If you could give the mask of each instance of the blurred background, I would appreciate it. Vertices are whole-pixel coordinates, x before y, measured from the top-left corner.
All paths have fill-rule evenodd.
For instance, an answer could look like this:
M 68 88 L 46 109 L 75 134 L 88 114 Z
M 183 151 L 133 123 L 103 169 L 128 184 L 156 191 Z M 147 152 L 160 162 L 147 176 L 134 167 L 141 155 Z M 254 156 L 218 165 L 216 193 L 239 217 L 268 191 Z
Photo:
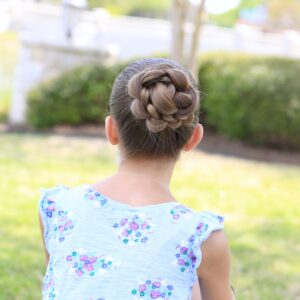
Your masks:
M 227 232 L 232 250 L 233 263 L 232 276 L 238 300 L 300 300 L 300 115 L 300 0 L 51 0 L 0 0 L 0 300 L 41 299 L 42 280 L 45 270 L 42 245 L 39 231 L 37 206 L 41 187 L 51 187 L 58 184 L 73 186 L 84 183 L 93 183 L 115 172 L 117 164 L 117 150 L 105 142 L 103 123 L 108 111 L 108 101 L 114 79 L 129 62 L 141 57 L 169 57 L 186 66 L 199 82 L 202 98 L 200 118 L 205 130 L 205 138 L 195 151 L 183 154 L 175 170 L 172 188 L 179 201 L 197 210 L 212 210 L 225 215 Z

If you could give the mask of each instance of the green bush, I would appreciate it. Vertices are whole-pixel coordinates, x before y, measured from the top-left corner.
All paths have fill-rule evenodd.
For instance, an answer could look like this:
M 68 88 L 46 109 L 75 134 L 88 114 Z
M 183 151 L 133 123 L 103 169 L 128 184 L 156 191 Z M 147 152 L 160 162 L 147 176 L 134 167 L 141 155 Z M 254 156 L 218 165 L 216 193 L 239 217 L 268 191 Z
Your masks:
M 146 17 L 159 18 L 167 18 L 170 4 L 170 0 L 153 0 L 149 1 L 135 0 L 126 1 L 122 0 L 89 0 L 88 3 L 90 8 L 102 7 L 108 10 L 110 13 L 119 15 L 125 15 Z
M 200 86 L 204 100 L 202 104 L 201 117 L 206 125 L 229 137 L 244 140 L 250 143 L 289 149 L 300 149 L 300 85 L 297 77 L 300 72 L 300 61 L 282 58 L 235 54 L 217 53 L 201 56 L 201 66 L 199 76 Z M 28 123 L 36 128 L 46 128 L 62 124 L 76 125 L 85 124 L 98 124 L 103 122 L 108 110 L 108 102 L 114 79 L 126 65 L 120 64 L 113 67 L 97 66 L 85 66 L 76 68 L 37 86 L 29 94 L 27 116 Z
M 68 71 L 55 78 L 42 83 L 29 92 L 28 97 L 27 119 L 29 124 L 37 128 L 47 128 L 58 124 L 81 125 L 79 124 L 93 123 L 95 124 L 103 122 L 108 110 L 108 102 L 112 86 L 115 78 L 124 65 L 118 65 L 113 67 L 95 66 L 86 66 L 78 67 L 74 70 Z
M 300 149 L 300 86 L 299 82 L 300 66 L 300 61 L 285 58 L 223 53 L 211 53 L 201 57 L 201 65 L 199 73 L 199 78 L 204 98 L 203 106 L 205 122 L 209 125 L 228 137 L 241 139 L 256 144 L 281 148 Z

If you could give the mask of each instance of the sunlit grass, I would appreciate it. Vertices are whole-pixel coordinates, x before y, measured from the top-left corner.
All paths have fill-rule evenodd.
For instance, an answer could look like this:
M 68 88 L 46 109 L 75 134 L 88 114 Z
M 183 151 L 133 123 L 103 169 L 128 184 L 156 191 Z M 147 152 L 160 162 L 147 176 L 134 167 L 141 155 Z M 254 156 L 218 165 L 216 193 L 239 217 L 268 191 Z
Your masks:
M 277 164 L 270 164 L 207 154 L 198 152 L 184 153 L 176 168 L 171 188 L 179 201 L 198 210 L 211 210 L 224 214 L 226 218 L 226 232 L 229 237 L 233 256 L 233 285 L 237 288 L 237 300 L 300 300 L 300 237 L 299 233 L 300 223 L 299 189 L 300 175 L 300 168 Z M 84 183 L 92 183 L 115 172 L 117 161 L 117 150 L 100 139 L 26 134 L 2 134 L 0 138 L 0 253 L 0 299 L 40 299 L 41 282 L 44 270 L 44 260 L 37 219 L 37 202 L 40 196 L 39 188 L 62 184 L 73 186 Z

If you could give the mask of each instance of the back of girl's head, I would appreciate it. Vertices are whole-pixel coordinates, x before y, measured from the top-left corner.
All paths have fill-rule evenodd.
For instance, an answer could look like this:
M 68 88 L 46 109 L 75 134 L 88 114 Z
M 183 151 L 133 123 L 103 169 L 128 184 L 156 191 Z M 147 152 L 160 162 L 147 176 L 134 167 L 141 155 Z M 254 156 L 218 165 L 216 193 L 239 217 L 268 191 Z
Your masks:
M 196 84 L 190 73 L 180 65 L 169 59 L 157 58 L 138 60 L 128 65 L 119 75 L 115 80 L 110 99 L 110 114 L 116 122 L 117 128 L 119 134 L 120 142 L 127 158 L 136 156 L 157 157 L 167 157 L 178 158 L 180 151 L 190 138 L 198 121 L 199 107 L 199 92 Z

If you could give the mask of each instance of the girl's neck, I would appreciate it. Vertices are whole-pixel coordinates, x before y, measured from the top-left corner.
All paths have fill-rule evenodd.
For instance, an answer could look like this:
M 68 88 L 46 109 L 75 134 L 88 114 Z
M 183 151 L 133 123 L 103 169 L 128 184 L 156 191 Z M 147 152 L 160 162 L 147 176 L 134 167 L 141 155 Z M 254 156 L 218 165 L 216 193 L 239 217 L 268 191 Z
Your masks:
M 121 160 L 119 164 L 118 171 L 113 175 L 99 182 L 94 184 L 94 189 L 97 190 L 112 199 L 115 199 L 121 202 L 134 206 L 149 205 L 158 204 L 163 202 L 176 201 L 170 190 L 170 182 L 173 171 L 175 165 L 175 161 L 164 160 L 136 159 Z
M 141 181 L 144 180 L 155 182 L 166 188 L 168 188 L 170 184 L 171 179 L 175 165 L 175 161 L 172 159 L 162 159 L 137 158 L 131 159 L 121 160 L 117 171 L 116 176 L 122 176 L 135 177 L 140 179 Z

